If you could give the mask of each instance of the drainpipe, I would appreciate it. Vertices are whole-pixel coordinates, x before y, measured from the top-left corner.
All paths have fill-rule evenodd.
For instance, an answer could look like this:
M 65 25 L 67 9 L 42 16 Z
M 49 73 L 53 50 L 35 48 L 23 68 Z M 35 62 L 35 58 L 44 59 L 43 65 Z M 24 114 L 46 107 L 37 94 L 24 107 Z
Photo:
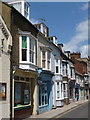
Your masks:
M 13 107 L 12 109 L 13 105 L 12 103 L 13 101 L 12 97 L 13 91 L 13 73 L 12 60 L 12 49 L 11 47 L 10 60 L 10 120 L 12 120 L 12 113 Z M 12 7 L 11 14 L 11 30 L 10 30 L 12 37 L 12 47 L 13 45 L 13 15 L 12 11 L 13 13 L 13 9 Z

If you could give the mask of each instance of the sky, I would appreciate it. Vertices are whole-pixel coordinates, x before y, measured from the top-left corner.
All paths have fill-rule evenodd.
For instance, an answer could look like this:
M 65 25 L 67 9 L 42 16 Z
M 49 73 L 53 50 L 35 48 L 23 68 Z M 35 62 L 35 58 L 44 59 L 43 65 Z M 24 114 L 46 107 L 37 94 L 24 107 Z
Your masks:
M 81 56 L 84 57 L 90 56 L 90 45 L 88 45 L 88 0 L 74 0 L 71 2 L 69 2 L 73 0 L 48 0 L 49 1 L 51 2 L 46 2 L 47 0 L 28 0 L 28 1 L 30 4 L 30 21 L 34 24 L 41 22 L 40 19 L 41 18 L 45 19 L 45 22 L 44 22 L 49 29 L 49 36 L 56 36 L 58 40 L 58 43 L 62 43 L 64 45 L 63 49 L 66 50 L 68 50 L 72 52 L 81 52 Z M 62 1 L 60 2 L 54 2 L 56 1 Z M 88 53 L 88 49 L 89 47 L 89 51 Z M 4 0 L 7 1 L 9 0 Z M 81 2 L 76 2 L 79 1 Z M 43 2 L 40 2 L 41 1 Z M 65 2 L 62 2 L 63 1 Z
M 30 4 L 30 21 L 34 24 L 35 24 L 39 22 L 43 22 L 38 18 L 42 18 L 46 20 L 44 23 L 49 27 L 49 36 L 56 36 L 58 40 L 58 43 L 62 43 L 64 45 L 64 49 L 66 50 L 70 50 L 72 52 L 81 52 L 82 57 L 87 57 L 88 55 L 88 3 L 86 2 L 29 2 Z

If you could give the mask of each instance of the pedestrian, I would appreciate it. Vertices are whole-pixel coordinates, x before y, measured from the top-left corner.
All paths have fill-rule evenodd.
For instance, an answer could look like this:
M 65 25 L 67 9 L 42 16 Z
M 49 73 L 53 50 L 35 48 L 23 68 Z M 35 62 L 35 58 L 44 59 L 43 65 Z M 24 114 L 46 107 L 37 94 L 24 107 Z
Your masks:
M 76 93 L 77 102 L 79 99 L 79 95 L 80 94 Z

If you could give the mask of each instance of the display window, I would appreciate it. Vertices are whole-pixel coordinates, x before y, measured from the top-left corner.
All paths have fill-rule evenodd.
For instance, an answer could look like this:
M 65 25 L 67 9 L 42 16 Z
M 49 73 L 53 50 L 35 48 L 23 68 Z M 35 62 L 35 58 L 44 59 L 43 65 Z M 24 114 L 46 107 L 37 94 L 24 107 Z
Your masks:
M 31 89 L 29 81 L 28 83 L 26 82 L 15 82 L 15 97 L 14 98 L 15 102 L 14 106 L 16 107 L 17 106 L 27 105 L 31 103 L 30 94 L 30 87 Z
M 47 105 L 48 103 L 48 95 L 47 86 L 47 82 L 45 80 L 42 85 L 43 86 L 39 86 L 39 106 Z

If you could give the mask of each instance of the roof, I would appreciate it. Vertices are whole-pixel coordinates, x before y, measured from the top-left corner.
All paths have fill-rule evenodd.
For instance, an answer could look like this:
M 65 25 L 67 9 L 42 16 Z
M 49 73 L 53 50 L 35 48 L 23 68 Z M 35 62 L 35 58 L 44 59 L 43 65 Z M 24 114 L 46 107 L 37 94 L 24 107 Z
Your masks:
M 82 74 L 77 71 L 75 71 L 75 73 L 83 77 L 83 74 Z

